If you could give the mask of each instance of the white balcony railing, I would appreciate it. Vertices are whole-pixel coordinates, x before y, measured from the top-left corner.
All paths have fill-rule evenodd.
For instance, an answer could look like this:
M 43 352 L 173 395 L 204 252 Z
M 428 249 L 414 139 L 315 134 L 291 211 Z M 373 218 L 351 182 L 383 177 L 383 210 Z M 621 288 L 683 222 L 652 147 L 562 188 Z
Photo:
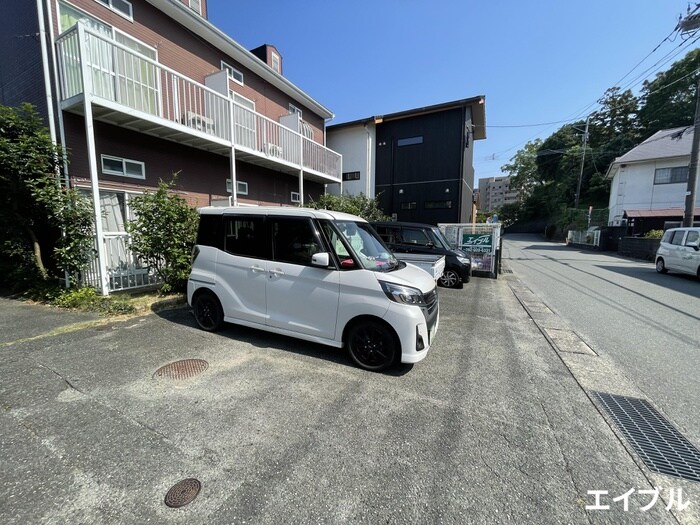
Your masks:
M 235 102 L 231 99 L 164 66 L 105 36 L 92 31 L 79 23 L 75 27 L 59 36 L 56 43 L 60 71 L 61 101 L 67 100 L 84 93 L 86 86 L 91 86 L 90 94 L 97 99 L 102 99 L 142 113 L 163 119 L 209 137 L 232 143 L 236 147 L 249 153 L 319 173 L 338 181 L 341 179 L 341 155 L 266 117 Z M 83 71 L 90 75 L 87 82 L 83 77 Z

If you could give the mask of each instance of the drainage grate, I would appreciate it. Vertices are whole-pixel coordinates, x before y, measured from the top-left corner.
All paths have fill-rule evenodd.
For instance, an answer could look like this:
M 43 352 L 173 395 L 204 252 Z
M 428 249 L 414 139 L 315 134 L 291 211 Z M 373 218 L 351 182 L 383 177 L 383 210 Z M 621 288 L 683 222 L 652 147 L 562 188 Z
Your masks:
M 510 269 L 504 268 L 501 268 L 500 272 L 503 274 L 511 274 L 514 272 Z
M 679 433 L 677 429 L 645 400 L 623 396 L 597 392 L 592 392 L 593 397 L 597 399 L 616 424 L 631 445 L 644 462 L 652 471 L 692 481 L 700 482 L 700 451 L 683 436 Z
M 187 359 L 174 362 L 161 367 L 154 373 L 153 378 L 164 378 L 176 380 L 187 379 L 195 376 L 205 371 L 209 366 L 207 361 L 200 359 Z
M 192 502 L 198 495 L 201 489 L 201 484 L 197 479 L 189 478 L 176 483 L 167 493 L 164 501 L 167 506 L 173 508 L 178 508 L 186 505 Z

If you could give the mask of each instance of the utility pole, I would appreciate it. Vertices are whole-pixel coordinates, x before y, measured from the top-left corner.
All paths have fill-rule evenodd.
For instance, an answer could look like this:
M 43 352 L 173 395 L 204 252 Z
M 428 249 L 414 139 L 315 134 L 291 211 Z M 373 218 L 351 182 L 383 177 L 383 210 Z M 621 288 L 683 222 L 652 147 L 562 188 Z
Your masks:
M 694 124 L 694 131 L 689 169 L 686 195 L 685 200 L 685 209 L 684 213 L 683 226 L 688 227 L 693 226 L 698 174 L 698 158 L 700 147 L 700 77 L 696 86 L 696 106 Z
M 683 226 L 688 227 L 693 226 L 696 194 L 697 190 L 698 170 L 698 157 L 700 149 L 700 76 L 696 85 L 696 105 L 694 121 L 694 132 L 689 170 L 684 213 Z M 695 33 L 700 27 L 700 14 L 696 13 L 698 7 L 696 4 L 696 9 L 682 20 L 678 23 L 678 29 L 685 33 Z
M 575 208 L 578 209 L 580 200 L 580 196 L 584 166 L 585 157 L 587 145 L 589 124 L 590 116 L 588 116 L 586 120 L 586 124 L 584 133 L 583 138 L 583 150 L 579 176 L 578 180 L 576 196 L 575 201 Z

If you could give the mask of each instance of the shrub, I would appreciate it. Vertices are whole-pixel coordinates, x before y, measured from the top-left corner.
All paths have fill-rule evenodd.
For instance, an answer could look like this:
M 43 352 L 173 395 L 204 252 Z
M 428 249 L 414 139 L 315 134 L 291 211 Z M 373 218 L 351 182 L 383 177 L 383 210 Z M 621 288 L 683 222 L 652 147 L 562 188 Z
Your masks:
M 103 314 L 116 315 L 135 312 L 135 307 L 125 298 L 118 296 L 105 296 L 99 295 L 95 289 L 90 287 L 67 289 L 62 290 L 55 298 L 47 300 L 49 303 L 59 307 L 81 309 L 79 310 L 98 312 Z
M 656 230 L 651 230 L 647 232 L 644 236 L 646 238 L 655 239 L 659 239 L 663 238 L 664 230 L 658 229 L 654 229 Z
M 161 181 L 157 191 L 146 193 L 133 199 L 130 204 L 138 218 L 127 223 L 127 230 L 131 236 L 131 248 L 143 258 L 156 272 L 162 282 L 161 292 L 184 291 L 191 268 L 191 256 L 195 241 L 199 222 L 199 216 L 196 210 L 190 207 L 184 199 L 170 191 L 174 183 L 169 184 Z
M 377 197 L 372 199 L 361 193 L 358 195 L 352 196 L 347 194 L 340 196 L 328 194 L 321 195 L 318 201 L 311 200 L 307 206 L 316 209 L 325 209 L 347 213 L 359 216 L 368 221 L 380 221 L 390 219 L 380 209 Z

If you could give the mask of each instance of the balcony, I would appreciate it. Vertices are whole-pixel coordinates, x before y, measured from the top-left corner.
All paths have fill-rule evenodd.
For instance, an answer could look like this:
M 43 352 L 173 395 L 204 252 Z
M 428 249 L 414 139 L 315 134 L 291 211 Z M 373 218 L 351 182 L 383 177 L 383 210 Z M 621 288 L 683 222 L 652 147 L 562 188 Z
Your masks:
M 233 101 L 228 97 L 148 58 L 125 46 L 78 23 L 75 27 L 62 34 L 56 42 L 60 79 L 60 99 L 63 110 L 84 115 L 85 96 L 90 95 L 94 119 L 230 157 L 231 147 L 235 147 L 237 159 L 295 175 L 302 169 L 305 178 L 323 183 L 341 182 L 341 155 L 266 117 Z

